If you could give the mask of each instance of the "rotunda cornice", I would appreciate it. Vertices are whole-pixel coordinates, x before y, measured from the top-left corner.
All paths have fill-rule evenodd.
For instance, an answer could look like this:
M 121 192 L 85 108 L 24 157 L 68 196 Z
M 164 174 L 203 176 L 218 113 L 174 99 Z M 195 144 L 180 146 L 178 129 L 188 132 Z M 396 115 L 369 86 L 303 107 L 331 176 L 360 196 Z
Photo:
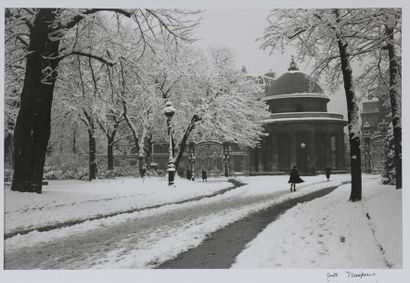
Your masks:
M 313 93 L 292 93 L 290 94 L 278 94 L 270 95 L 266 96 L 261 99 L 263 101 L 267 101 L 280 99 L 284 99 L 303 98 L 310 98 L 323 99 L 328 101 L 326 102 L 330 101 L 330 99 L 327 95 L 323 94 Z
M 291 122 L 317 122 L 322 121 L 339 123 L 343 125 L 347 125 L 347 121 L 343 119 L 343 115 L 335 113 L 321 112 L 286 112 L 282 113 L 277 113 L 271 114 L 268 119 L 263 120 L 264 124 L 282 123 Z

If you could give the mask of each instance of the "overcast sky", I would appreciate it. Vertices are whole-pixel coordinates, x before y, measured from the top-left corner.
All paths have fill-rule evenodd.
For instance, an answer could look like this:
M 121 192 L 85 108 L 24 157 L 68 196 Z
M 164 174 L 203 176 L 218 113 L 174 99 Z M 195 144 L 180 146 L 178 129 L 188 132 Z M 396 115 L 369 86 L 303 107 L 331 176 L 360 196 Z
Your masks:
M 268 9 L 211 9 L 204 11 L 202 18 L 202 24 L 197 28 L 196 37 L 199 39 L 196 45 L 205 49 L 211 46 L 220 45 L 229 47 L 233 49 L 237 56 L 236 60 L 238 67 L 245 65 L 247 69 L 248 73 L 258 75 L 263 74 L 271 70 L 279 76 L 285 72 L 289 66 L 291 55 L 296 53 L 291 48 L 287 49 L 283 55 L 279 50 L 269 56 L 269 51 L 264 51 L 259 48 L 260 44 L 256 39 L 262 36 L 264 28 L 267 24 Z M 328 111 L 344 114 L 346 119 L 346 104 L 342 88 L 338 93 L 329 95 L 331 99 L 328 105 Z M 310 68 L 301 62 L 297 62 L 300 70 L 309 73 Z M 322 86 L 328 94 L 325 87 Z

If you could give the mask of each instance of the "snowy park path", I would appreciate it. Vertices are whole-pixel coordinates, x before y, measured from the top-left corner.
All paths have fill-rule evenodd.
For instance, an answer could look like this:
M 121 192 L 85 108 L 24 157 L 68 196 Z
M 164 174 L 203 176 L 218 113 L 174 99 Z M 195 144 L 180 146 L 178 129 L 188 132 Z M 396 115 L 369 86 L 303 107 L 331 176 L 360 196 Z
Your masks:
M 244 250 L 247 244 L 252 240 L 269 224 L 274 221 L 289 209 L 298 204 L 298 203 L 307 202 L 319 197 L 321 197 L 331 192 L 338 187 L 332 186 L 306 195 L 290 199 L 282 203 L 273 205 L 273 206 L 253 214 L 222 229 L 212 234 L 206 241 L 196 248 L 181 254 L 176 258 L 161 264 L 158 268 L 182 268 L 187 269 L 191 268 L 198 269 L 207 269 L 214 268 L 218 269 L 225 268 L 230 268 L 238 254 Z
M 308 183 L 299 187 L 298 192 L 292 194 L 288 192 L 287 184 L 267 192 L 263 190 L 259 193 L 255 193 L 255 189 L 250 186 L 245 186 L 233 191 L 207 199 L 176 205 L 168 205 L 156 209 L 111 217 L 110 219 L 103 219 L 77 225 L 76 229 L 81 230 L 81 226 L 90 226 L 94 227 L 79 233 L 73 233 L 74 228 L 65 228 L 47 232 L 41 235 L 42 241 L 34 245 L 25 246 L 24 242 L 30 234 L 16 237 L 5 241 L 5 269 L 78 269 L 101 268 L 147 268 L 154 267 L 167 260 L 174 258 L 179 254 L 199 245 L 210 234 L 253 213 L 261 210 L 288 199 L 310 193 L 333 184 L 317 182 L 314 184 Z
M 300 204 L 290 209 L 281 217 L 267 226 L 255 239 L 248 243 L 246 247 L 236 259 L 231 268 L 307 268 L 389 269 L 402 268 L 403 257 L 402 210 L 402 190 L 396 190 L 394 186 L 382 185 L 377 178 L 372 180 L 368 175 L 364 177 L 362 201 L 358 202 L 347 201 L 349 197 L 351 189 L 350 185 L 339 186 L 334 192 L 306 203 Z
M 188 202 L 195 201 L 216 196 L 217 195 L 225 193 L 238 187 L 244 185 L 236 180 L 232 179 L 233 180 L 229 180 L 233 185 L 229 187 L 213 192 L 209 194 L 201 195 L 173 202 L 166 202 L 145 207 L 140 208 L 140 207 L 134 208 L 132 207 L 125 210 L 116 211 L 112 212 L 106 212 L 105 214 L 91 215 L 81 218 L 72 220 L 72 219 L 67 220 L 64 222 L 58 222 L 51 224 L 22 230 L 18 230 L 4 234 L 4 238 L 7 239 L 17 235 L 22 235 L 27 234 L 31 232 L 37 231 L 42 232 L 71 226 L 83 223 L 88 221 L 92 221 L 111 217 L 127 213 L 139 212 L 145 210 L 154 209 L 172 204 L 182 204 Z M 110 201 L 115 199 L 111 198 L 109 199 L 105 199 L 93 200 L 94 203 L 101 202 L 105 202 Z M 122 197 L 116 197 L 119 198 L 127 198 L 127 195 Z M 92 201 L 86 201 L 81 203 L 83 204 Z M 59 205 L 59 207 L 64 206 L 68 206 L 65 204 L 63 205 Z

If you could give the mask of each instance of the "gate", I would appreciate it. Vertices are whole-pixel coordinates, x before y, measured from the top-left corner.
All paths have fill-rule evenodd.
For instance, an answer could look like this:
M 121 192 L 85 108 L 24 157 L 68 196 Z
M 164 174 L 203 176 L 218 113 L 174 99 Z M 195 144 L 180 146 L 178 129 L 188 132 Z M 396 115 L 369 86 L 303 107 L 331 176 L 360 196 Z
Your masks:
M 224 153 L 223 146 L 221 143 L 209 141 L 205 141 L 207 142 L 202 142 L 195 145 L 195 171 L 198 177 L 200 176 L 200 172 L 204 169 L 208 172 L 208 176 L 220 176 L 224 174 Z

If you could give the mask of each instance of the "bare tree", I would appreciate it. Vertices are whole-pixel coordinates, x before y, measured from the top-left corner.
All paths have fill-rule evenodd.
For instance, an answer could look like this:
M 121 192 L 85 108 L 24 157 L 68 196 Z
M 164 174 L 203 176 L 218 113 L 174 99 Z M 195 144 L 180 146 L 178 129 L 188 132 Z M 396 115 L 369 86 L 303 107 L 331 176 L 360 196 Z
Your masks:
M 202 63 L 203 67 L 195 69 L 191 78 L 182 81 L 190 86 L 183 84 L 178 86 L 177 91 L 183 97 L 172 97 L 176 99 L 176 108 L 180 110 L 176 115 L 176 119 L 184 119 L 184 123 L 179 122 L 180 125 L 188 125 L 180 129 L 176 136 L 178 149 L 175 162 L 177 166 L 183 155 L 187 142 L 190 138 L 197 141 L 206 140 L 213 140 L 223 142 L 230 142 L 245 146 L 256 146 L 264 133 L 263 120 L 269 117 L 267 105 L 259 99 L 263 91 L 255 79 L 242 72 L 234 67 L 234 56 L 232 50 L 224 47 L 210 48 L 207 61 Z M 195 54 L 196 58 L 201 57 Z
M 397 189 L 402 188 L 401 149 L 401 52 L 401 9 L 385 8 L 381 9 L 365 9 L 363 17 L 371 18 L 371 22 L 366 21 L 366 25 L 361 27 L 366 37 L 367 45 L 371 47 L 366 54 L 365 60 L 369 62 L 361 75 L 357 78 L 358 84 L 364 94 L 370 93 L 372 96 L 376 96 L 382 101 L 389 101 L 388 105 L 385 105 L 390 113 L 388 120 L 391 120 L 393 128 L 394 148 L 394 160 L 396 175 L 395 183 Z
M 41 193 L 43 172 L 47 146 L 50 135 L 50 120 L 51 108 L 55 84 L 57 77 L 57 68 L 61 60 L 68 56 L 75 55 L 85 56 L 109 65 L 115 65 L 120 56 L 113 60 L 109 58 L 108 54 L 99 54 L 89 53 L 76 49 L 76 41 L 70 41 L 70 32 L 84 19 L 103 11 L 115 13 L 119 16 L 131 19 L 136 23 L 137 29 L 141 36 L 141 44 L 144 48 L 150 46 L 150 42 L 157 39 L 156 34 L 159 30 L 175 40 L 191 40 L 191 30 L 196 26 L 197 21 L 187 20 L 185 11 L 140 9 L 129 10 L 123 9 L 82 9 L 78 10 L 68 9 L 48 9 L 44 8 L 36 9 L 18 9 L 6 9 L 6 28 L 11 29 L 24 25 L 26 40 L 20 37 L 28 46 L 25 56 L 26 61 L 24 82 L 21 94 L 21 104 L 14 131 L 14 172 L 12 186 L 12 190 L 16 191 Z M 11 32 L 12 36 L 17 38 L 16 33 Z
M 358 97 L 355 91 L 352 73 L 351 61 L 355 59 L 361 59 L 377 47 L 384 38 L 369 38 L 365 28 L 375 24 L 372 15 L 368 15 L 366 9 L 297 9 L 295 10 L 273 10 L 269 18 L 270 21 L 264 32 L 262 40 L 262 48 L 283 49 L 286 44 L 295 43 L 301 59 L 310 58 L 314 63 L 313 74 L 318 78 L 324 75 L 327 83 L 333 89 L 337 88 L 342 77 L 347 102 L 349 137 L 351 161 L 351 172 L 352 180 L 350 201 L 361 201 L 362 191 L 361 168 L 360 135 L 359 111 L 357 103 Z

